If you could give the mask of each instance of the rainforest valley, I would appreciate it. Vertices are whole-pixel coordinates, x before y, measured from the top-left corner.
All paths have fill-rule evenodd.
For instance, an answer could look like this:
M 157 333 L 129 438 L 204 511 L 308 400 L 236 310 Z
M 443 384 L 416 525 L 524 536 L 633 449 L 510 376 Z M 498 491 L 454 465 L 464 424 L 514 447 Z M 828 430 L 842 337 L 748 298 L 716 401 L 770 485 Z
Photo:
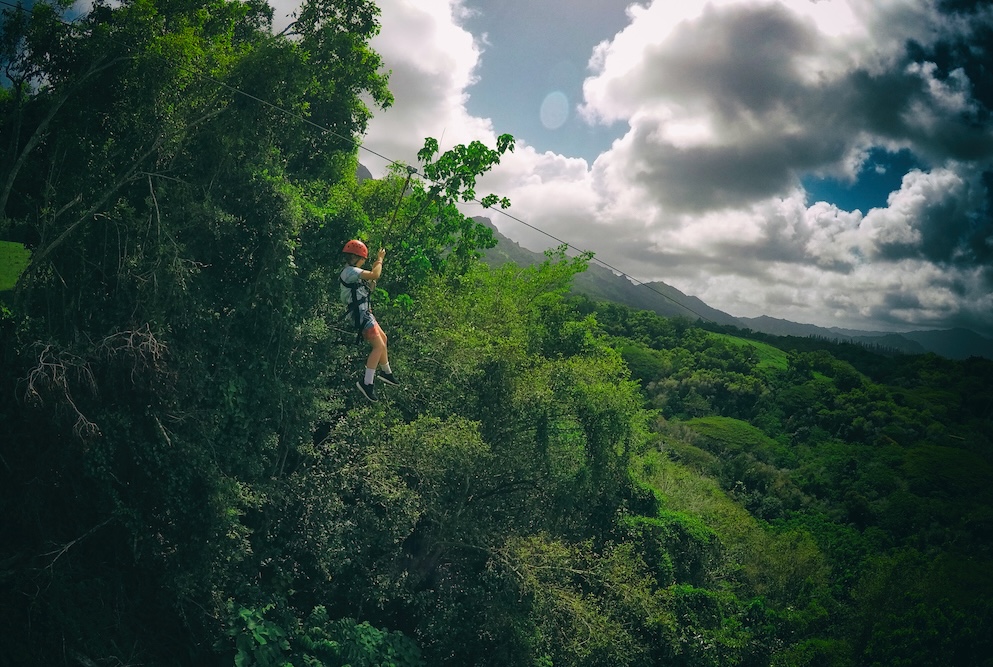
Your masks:
M 358 142 L 372 113 L 391 104 L 389 81 L 368 41 L 378 30 L 378 8 L 365 0 L 307 0 L 287 32 L 271 34 L 272 10 L 260 0 L 122 0 L 68 20 L 68 3 L 4 9 L 0 41 L 0 270 L 0 665 L 135 665 L 540 667 L 993 665 L 993 360 L 879 354 L 853 345 L 772 336 L 649 313 L 573 295 L 569 285 L 592 258 L 557 250 L 536 266 L 489 266 L 480 258 L 495 242 L 490 230 L 459 213 L 458 203 L 475 199 L 500 208 L 511 202 L 476 192 L 476 180 L 515 147 L 512 136 L 442 151 L 427 138 L 414 173 L 398 164 L 384 178 L 357 181 Z M 368 350 L 347 328 L 338 299 L 342 245 L 353 237 L 388 251 L 374 301 L 401 387 L 379 386 L 381 401 L 370 404 L 354 387 Z

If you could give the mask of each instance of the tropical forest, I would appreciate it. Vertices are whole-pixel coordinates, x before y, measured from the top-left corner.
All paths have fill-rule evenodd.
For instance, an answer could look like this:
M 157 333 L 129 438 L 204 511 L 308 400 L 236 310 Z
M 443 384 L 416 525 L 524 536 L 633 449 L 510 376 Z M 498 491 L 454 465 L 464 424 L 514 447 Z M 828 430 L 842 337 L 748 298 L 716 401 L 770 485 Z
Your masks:
M 561 246 L 531 265 L 483 261 L 496 242 L 492 229 L 463 214 L 461 204 L 477 200 L 497 213 L 513 203 L 477 188 L 477 181 L 515 147 L 510 135 L 444 150 L 428 136 L 414 165 L 394 164 L 379 178 L 358 178 L 362 136 L 369 118 L 392 103 L 389 74 L 369 42 L 379 29 L 377 5 L 368 0 L 305 0 L 289 28 L 274 35 L 272 9 L 262 0 L 97 0 L 81 15 L 68 0 L 3 5 L 0 33 L 0 660 L 2 665 L 316 667 L 993 666 L 993 360 L 900 354 L 814 339 L 777 337 L 690 318 L 669 318 L 576 293 L 572 280 L 596 258 Z M 338 292 L 343 245 L 354 238 L 387 253 L 372 298 L 399 386 L 378 383 L 373 403 L 356 388 L 369 348 L 349 327 Z

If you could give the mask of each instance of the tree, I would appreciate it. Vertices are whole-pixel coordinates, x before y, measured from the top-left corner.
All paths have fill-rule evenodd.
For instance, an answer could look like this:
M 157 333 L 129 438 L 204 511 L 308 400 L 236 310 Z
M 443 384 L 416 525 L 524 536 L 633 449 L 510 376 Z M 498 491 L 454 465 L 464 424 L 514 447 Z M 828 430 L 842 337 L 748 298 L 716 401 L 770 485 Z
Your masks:
M 223 611 L 231 601 L 259 610 L 287 592 L 258 581 L 274 551 L 270 527 L 291 496 L 288 474 L 301 463 L 328 395 L 329 361 L 338 357 L 329 326 L 338 311 L 325 295 L 341 241 L 365 223 L 354 198 L 355 144 L 370 114 L 363 99 L 385 106 L 390 100 L 378 57 L 368 47 L 378 11 L 371 2 L 305 2 L 291 38 L 270 35 L 271 9 L 257 2 L 101 2 L 72 24 L 63 20 L 60 6 L 35 5 L 30 13 L 4 12 L 2 57 L 10 81 L 0 99 L 4 141 L 0 166 L 0 219 L 5 233 L 34 247 L 33 259 L 11 298 L 11 316 L 4 320 L 1 418 L 6 428 L 0 501 L 11 528 L 0 555 L 5 564 L 0 617 L 18 638 L 8 653 L 18 662 L 38 664 L 68 655 L 81 662 L 99 661 L 122 652 L 200 662 L 229 619 Z
M 369 214 L 369 225 L 361 232 L 368 241 L 390 247 L 390 270 L 382 286 L 390 294 L 407 296 L 430 275 L 444 275 L 453 278 L 466 272 L 481 256 L 481 250 L 493 247 L 495 240 L 490 230 L 463 214 L 457 207 L 457 203 L 476 200 L 475 186 L 477 178 L 499 164 L 501 156 L 515 147 L 511 135 L 500 135 L 496 148 L 490 148 L 477 140 L 467 145 L 460 144 L 439 155 L 437 141 L 429 136 L 418 155 L 424 178 L 411 178 L 416 170 L 395 165 L 389 177 L 381 181 L 367 180 L 360 189 L 359 198 L 363 207 Z M 480 199 L 485 206 L 499 205 L 504 208 L 510 205 L 509 200 L 490 194 Z

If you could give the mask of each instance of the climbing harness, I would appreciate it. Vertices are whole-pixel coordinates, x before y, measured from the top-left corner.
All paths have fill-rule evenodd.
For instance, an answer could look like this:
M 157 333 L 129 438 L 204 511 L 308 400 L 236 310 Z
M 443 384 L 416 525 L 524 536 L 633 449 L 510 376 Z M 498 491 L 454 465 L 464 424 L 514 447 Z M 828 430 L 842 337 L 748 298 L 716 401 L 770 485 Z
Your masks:
M 352 324 L 356 334 L 355 343 L 360 343 L 362 340 L 362 329 L 365 322 L 361 310 L 361 306 L 365 303 L 367 312 L 371 314 L 371 294 L 367 285 L 363 284 L 364 281 L 348 282 L 339 276 L 339 283 L 350 290 L 350 296 L 345 313 L 343 313 L 342 318 L 343 319 L 351 315 L 352 319 Z M 359 290 L 364 290 L 364 294 L 360 295 Z

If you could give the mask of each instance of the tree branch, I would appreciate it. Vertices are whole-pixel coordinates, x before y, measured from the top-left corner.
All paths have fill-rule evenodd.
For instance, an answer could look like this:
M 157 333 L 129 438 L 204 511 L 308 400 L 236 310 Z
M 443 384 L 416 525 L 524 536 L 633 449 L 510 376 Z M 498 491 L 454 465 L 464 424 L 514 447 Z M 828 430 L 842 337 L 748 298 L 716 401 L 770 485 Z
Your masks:
M 52 106 L 46 115 L 37 126 L 12 166 L 0 195 L 0 217 L 4 214 L 17 175 L 31 153 L 41 141 L 51 122 L 65 103 L 81 86 L 85 80 L 127 58 L 118 57 L 103 65 L 99 65 L 100 59 L 94 62 L 89 69 L 81 77 L 65 90 Z
M 45 258 L 82 224 L 90 218 L 124 185 L 133 180 L 143 162 L 161 146 L 162 139 L 160 136 L 144 154 L 137 158 L 125 175 L 105 191 L 98 201 L 91 206 L 86 212 L 70 225 L 53 241 L 34 256 L 26 272 L 28 274 L 37 269 Z
M 511 480 L 486 491 L 476 494 L 471 495 L 465 500 L 465 505 L 480 501 L 495 496 L 507 493 L 520 487 L 539 488 L 540 477 L 533 479 Z
M 54 554 L 55 556 L 45 568 L 51 569 L 57 560 L 67 552 L 72 547 L 112 521 L 115 518 L 112 516 L 95 526 L 79 537 L 63 545 L 62 547 L 43 554 L 41 556 L 50 556 Z

